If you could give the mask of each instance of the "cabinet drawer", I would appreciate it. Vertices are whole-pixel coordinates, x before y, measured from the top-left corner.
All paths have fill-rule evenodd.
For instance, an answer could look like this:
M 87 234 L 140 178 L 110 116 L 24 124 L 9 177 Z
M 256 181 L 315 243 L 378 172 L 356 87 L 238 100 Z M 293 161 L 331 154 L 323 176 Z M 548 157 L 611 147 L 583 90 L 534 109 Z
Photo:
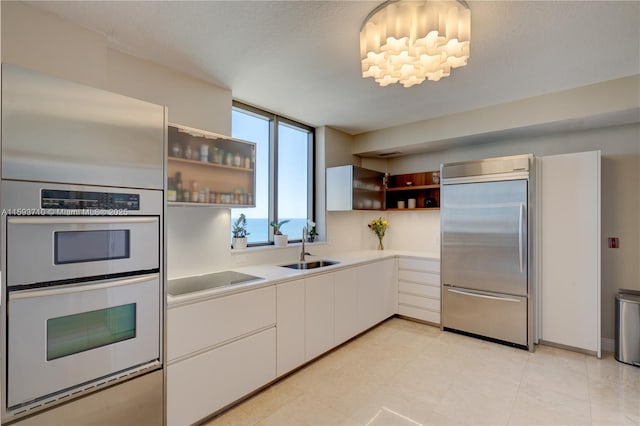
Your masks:
M 440 287 L 440 275 L 436 273 L 422 272 L 406 270 L 399 270 L 398 279 L 404 281 L 410 281 L 419 283 L 428 284 L 434 286 Z
M 169 361 L 184 355 L 219 344 L 226 341 L 275 324 L 276 320 L 276 292 L 275 285 L 219 298 L 168 309 L 167 326 L 167 352 Z
M 440 313 L 426 310 L 409 306 L 404 306 L 400 305 L 398 311 L 399 314 L 409 317 L 437 324 L 440 324 Z
M 409 305 L 438 312 L 440 311 L 440 300 L 432 299 L 429 298 L 399 293 L 399 305 Z
M 222 408 L 275 379 L 276 375 L 276 336 L 275 327 L 176 363 L 169 365 L 167 376 L 167 425 L 187 425 L 192 424 Z
M 440 261 L 433 259 L 426 259 L 404 258 L 401 257 L 399 260 L 399 269 L 403 269 L 436 273 L 439 274 L 440 270 Z
M 436 287 L 434 286 L 419 284 L 412 282 L 399 281 L 399 293 L 407 293 L 419 296 L 429 297 L 430 298 L 440 300 L 441 295 L 439 286 Z

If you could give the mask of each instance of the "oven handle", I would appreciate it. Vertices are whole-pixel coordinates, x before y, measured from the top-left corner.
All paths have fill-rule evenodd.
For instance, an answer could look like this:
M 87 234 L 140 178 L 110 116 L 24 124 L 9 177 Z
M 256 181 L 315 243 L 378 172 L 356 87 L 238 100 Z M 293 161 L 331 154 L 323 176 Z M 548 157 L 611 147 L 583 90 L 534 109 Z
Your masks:
M 146 217 L 118 217 L 112 216 L 104 217 L 82 217 L 74 216 L 72 217 L 19 217 L 9 218 L 7 222 L 14 224 L 94 224 L 117 223 L 147 223 L 158 222 L 158 216 Z
M 10 300 L 62 295 L 77 293 L 85 291 L 89 291 L 112 288 L 126 285 L 130 285 L 148 281 L 152 279 L 159 279 L 159 274 L 157 273 L 124 279 L 116 279 L 103 281 L 95 283 L 84 283 L 50 288 L 28 290 L 12 292 L 9 293 Z

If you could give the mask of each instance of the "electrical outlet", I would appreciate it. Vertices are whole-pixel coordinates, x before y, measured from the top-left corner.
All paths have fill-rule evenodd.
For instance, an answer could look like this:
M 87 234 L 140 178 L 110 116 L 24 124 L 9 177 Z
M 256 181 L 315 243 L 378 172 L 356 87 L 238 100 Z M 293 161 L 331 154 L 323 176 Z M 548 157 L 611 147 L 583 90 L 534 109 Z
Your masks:
M 608 240 L 608 247 L 614 249 L 619 248 L 619 238 L 617 237 L 609 237 Z

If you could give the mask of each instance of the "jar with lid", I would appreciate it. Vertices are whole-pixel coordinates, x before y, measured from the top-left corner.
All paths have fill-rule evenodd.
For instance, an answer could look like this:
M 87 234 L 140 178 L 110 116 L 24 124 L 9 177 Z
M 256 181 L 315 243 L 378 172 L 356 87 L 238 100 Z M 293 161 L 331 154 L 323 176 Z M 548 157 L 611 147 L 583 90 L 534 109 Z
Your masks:
M 225 155 L 224 160 L 224 164 L 230 166 L 233 164 L 233 154 L 230 152 L 226 152 Z
M 204 162 L 208 162 L 209 160 L 209 145 L 205 143 L 204 143 L 200 145 L 200 161 Z
M 174 157 L 181 157 L 182 155 L 182 148 L 180 144 L 181 143 L 175 142 L 172 143 L 171 151 L 171 155 Z
M 242 163 L 242 158 L 240 154 L 239 153 L 235 153 L 233 160 L 233 165 L 236 167 L 241 167 Z
M 251 167 L 251 158 L 249 156 L 245 156 L 244 159 L 244 166 L 246 169 L 250 169 Z
M 190 145 L 187 145 L 184 151 L 184 158 L 190 160 L 192 159 L 192 149 Z

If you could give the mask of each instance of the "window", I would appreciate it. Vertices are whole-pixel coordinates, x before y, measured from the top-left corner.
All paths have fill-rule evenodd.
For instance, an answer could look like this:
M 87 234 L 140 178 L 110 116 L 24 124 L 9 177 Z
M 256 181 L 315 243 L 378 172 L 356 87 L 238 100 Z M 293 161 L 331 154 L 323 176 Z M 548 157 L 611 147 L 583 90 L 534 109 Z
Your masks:
M 281 229 L 282 233 L 288 235 L 290 241 L 300 241 L 302 234 L 302 229 L 306 224 L 307 219 L 313 219 L 313 159 L 314 129 L 299 123 L 234 101 L 232 112 L 232 136 L 241 139 L 256 143 L 256 175 L 255 208 L 231 209 L 232 223 L 243 212 L 247 219 L 248 241 L 249 245 L 261 245 L 273 243 L 273 229 L 268 223 L 289 220 Z

